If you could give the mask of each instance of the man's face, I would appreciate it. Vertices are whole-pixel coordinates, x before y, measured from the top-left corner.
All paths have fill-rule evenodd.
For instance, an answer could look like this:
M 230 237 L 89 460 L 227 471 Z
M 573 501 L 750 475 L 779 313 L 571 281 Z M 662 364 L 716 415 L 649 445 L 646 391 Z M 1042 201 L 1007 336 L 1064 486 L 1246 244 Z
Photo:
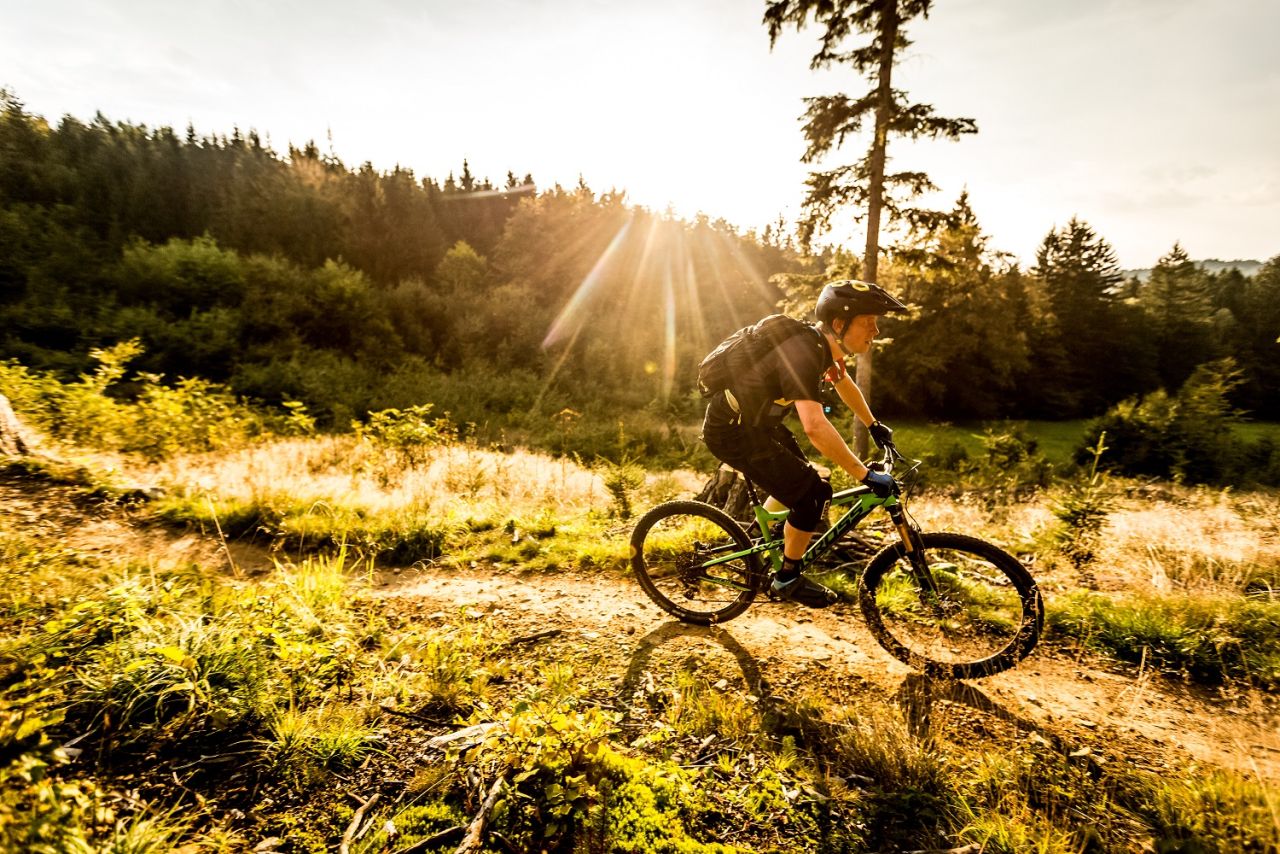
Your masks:
M 841 346 L 847 354 L 862 354 L 868 351 L 879 330 L 876 315 L 858 315 L 852 319 L 841 337 Z

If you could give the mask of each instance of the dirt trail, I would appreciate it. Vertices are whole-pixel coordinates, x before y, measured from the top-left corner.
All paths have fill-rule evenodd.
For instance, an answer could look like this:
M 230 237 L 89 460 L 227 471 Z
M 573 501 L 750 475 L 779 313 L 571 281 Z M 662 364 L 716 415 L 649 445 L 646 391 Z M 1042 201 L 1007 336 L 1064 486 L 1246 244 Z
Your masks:
M 991 735 L 1039 739 L 1075 753 L 1087 748 L 1096 761 L 1128 761 L 1152 771 L 1179 768 L 1194 760 L 1280 781 L 1280 719 L 1274 702 L 1258 694 L 1227 698 L 1154 675 L 1117 671 L 1109 662 L 1042 647 L 1014 670 L 960 686 L 931 685 L 883 651 L 866 630 L 856 609 L 839 606 L 830 612 L 807 610 L 795 605 L 758 602 L 742 616 L 714 630 L 684 627 L 648 602 L 638 585 L 623 577 L 570 573 L 525 575 L 477 569 L 426 571 L 402 580 L 386 579 L 380 595 L 421 601 L 424 610 L 467 607 L 484 611 L 515 634 L 560 629 L 604 650 L 613 649 L 619 674 L 672 639 L 723 649 L 742 667 L 747 684 L 763 681 L 768 689 L 788 695 L 838 684 L 896 699 L 919 725 L 938 704 L 959 708 L 977 729 Z
M 1280 782 L 1280 702 L 1250 690 L 1227 696 L 1045 643 L 1015 670 L 964 685 L 932 685 L 886 654 L 865 629 L 855 609 L 839 606 L 827 612 L 760 601 L 739 618 L 716 629 L 683 626 L 652 605 L 633 581 L 613 574 L 568 572 L 536 574 L 478 566 L 382 572 L 375 581 L 374 595 L 393 600 L 398 608 L 424 615 L 464 608 L 482 613 L 511 636 L 567 639 L 595 654 L 602 675 L 612 678 L 623 701 L 637 681 L 677 661 L 697 660 L 710 674 L 744 686 L 753 696 L 785 698 L 817 693 L 851 704 L 861 695 L 897 700 L 916 732 L 942 721 L 991 740 L 1032 739 L 1098 763 L 1123 762 L 1158 772 L 1183 768 L 1190 762 L 1219 766 Z M 0 479 L 0 519 L 6 527 L 22 527 L 76 551 L 155 565 L 186 563 L 228 567 L 227 551 L 216 536 L 177 532 L 145 522 L 145 516 L 117 507 L 83 502 L 74 489 Z M 232 543 L 230 553 L 240 573 L 270 570 L 273 558 L 260 548 Z

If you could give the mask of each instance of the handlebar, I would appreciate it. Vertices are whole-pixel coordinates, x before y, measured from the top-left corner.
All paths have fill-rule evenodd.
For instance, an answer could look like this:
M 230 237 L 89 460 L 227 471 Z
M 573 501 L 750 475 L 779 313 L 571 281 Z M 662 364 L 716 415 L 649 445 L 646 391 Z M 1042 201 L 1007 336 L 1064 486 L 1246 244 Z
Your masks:
M 894 463 L 898 461 L 906 461 L 905 456 L 900 453 L 893 442 L 889 442 L 882 446 L 881 445 L 882 455 L 880 459 L 872 463 L 870 467 L 872 467 L 887 474 L 892 474 Z

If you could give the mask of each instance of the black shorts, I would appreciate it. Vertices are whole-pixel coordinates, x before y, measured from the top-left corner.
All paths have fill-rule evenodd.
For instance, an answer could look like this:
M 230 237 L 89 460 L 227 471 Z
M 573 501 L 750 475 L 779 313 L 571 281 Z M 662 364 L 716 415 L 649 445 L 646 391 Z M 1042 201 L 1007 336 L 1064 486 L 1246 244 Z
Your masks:
M 754 484 L 789 508 L 793 508 L 823 488 L 820 475 L 808 461 L 792 433 L 781 424 L 771 428 L 735 425 L 715 426 L 703 423 L 703 440 L 715 457 L 747 476 Z

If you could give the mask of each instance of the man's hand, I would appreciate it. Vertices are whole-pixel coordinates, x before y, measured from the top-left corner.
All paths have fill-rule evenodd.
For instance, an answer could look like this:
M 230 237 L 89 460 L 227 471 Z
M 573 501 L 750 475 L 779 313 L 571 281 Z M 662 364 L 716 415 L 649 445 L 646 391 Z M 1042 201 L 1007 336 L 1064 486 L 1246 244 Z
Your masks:
M 870 436 L 875 442 L 877 446 L 883 449 L 889 444 L 892 444 L 892 437 L 893 433 L 892 429 L 877 419 L 867 429 Z
M 899 485 L 891 475 L 873 470 L 869 470 L 866 476 L 862 479 L 861 483 L 869 487 L 880 499 L 899 494 Z

